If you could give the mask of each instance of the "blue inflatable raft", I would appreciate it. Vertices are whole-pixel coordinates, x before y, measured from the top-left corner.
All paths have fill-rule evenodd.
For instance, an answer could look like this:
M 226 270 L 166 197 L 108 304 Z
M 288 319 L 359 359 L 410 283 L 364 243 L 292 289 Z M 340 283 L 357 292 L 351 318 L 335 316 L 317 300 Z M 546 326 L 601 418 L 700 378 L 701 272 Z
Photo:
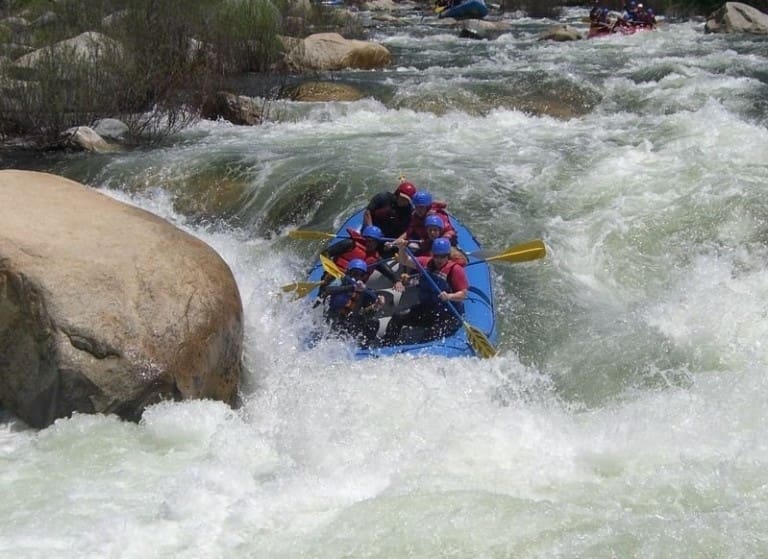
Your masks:
M 465 311 L 463 315 L 464 326 L 451 336 L 426 342 L 364 348 L 354 347 L 355 358 L 379 357 L 402 353 L 417 354 L 429 354 L 449 357 L 472 356 L 477 354 L 477 340 L 472 341 L 469 336 L 475 331 L 481 333 L 489 343 L 495 346 L 497 339 L 496 321 L 490 268 L 489 264 L 472 255 L 480 250 L 480 245 L 467 228 L 451 214 L 451 221 L 457 233 L 458 245 L 468 256 L 468 263 L 465 269 L 470 286 L 464 305 Z M 381 333 L 392 314 L 406 308 L 415 303 L 417 299 L 418 287 L 408 287 L 404 293 L 400 294 L 395 293 L 386 279 L 377 272 L 370 277 L 367 287 L 385 295 L 388 303 L 376 316 L 381 323 Z M 361 230 L 363 211 L 361 210 L 348 219 L 338 230 L 339 241 L 348 236 L 347 229 Z M 308 278 L 310 282 L 317 282 L 322 278 L 324 270 L 319 260 L 312 267 Z M 317 300 L 318 292 L 316 287 L 309 295 L 308 301 Z
M 452 6 L 444 8 L 438 7 L 438 18 L 469 19 L 484 19 L 488 13 L 488 8 L 483 0 L 464 0 L 464 1 Z

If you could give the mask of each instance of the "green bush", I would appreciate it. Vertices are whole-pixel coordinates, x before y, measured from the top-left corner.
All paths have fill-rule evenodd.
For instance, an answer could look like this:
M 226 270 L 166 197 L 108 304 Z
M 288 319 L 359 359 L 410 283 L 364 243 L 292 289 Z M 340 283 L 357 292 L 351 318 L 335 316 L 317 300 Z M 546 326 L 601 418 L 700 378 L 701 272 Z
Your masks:
M 222 66 L 221 71 L 229 74 L 247 71 L 266 71 L 280 54 L 280 43 L 277 36 L 280 32 L 281 17 L 276 8 L 271 2 L 260 0 L 225 0 L 214 15 L 208 40 L 218 54 L 218 61 Z
M 99 30 L 114 40 L 100 48 L 98 57 L 78 55 L 74 50 L 49 49 L 34 69 L 22 72 L 0 67 L 0 115 L 0 135 L 22 133 L 45 143 L 54 142 L 65 128 L 78 124 L 88 124 L 102 117 L 119 118 L 128 124 L 134 138 L 145 140 L 159 139 L 187 125 L 197 118 L 204 99 L 220 88 L 228 76 L 248 71 L 265 71 L 279 57 L 281 16 L 270 0 L 66 0 L 52 5 L 57 15 L 53 23 L 29 38 L 29 44 L 42 42 L 50 45 L 88 30 Z M 113 16 L 109 25 L 103 24 L 107 15 Z M 22 3 L 12 2 L 14 8 Z

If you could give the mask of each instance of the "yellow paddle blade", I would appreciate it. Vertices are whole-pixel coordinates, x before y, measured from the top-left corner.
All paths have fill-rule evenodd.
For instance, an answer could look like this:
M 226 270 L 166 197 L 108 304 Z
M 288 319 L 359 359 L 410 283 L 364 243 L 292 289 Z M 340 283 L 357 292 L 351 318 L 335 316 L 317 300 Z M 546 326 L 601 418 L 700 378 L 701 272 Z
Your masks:
M 465 321 L 463 325 L 466 331 L 471 347 L 477 356 L 485 359 L 494 357 L 498 354 L 497 350 L 480 330 Z
M 319 282 L 295 282 L 282 286 L 281 289 L 284 292 L 294 292 L 296 298 L 302 298 L 311 292 L 315 288 L 320 286 L 322 282 L 318 281 Z
M 288 236 L 293 239 L 300 240 L 325 240 L 332 239 L 336 238 L 336 235 L 329 233 L 307 230 L 293 230 L 288 233 Z
M 344 276 L 344 272 L 329 258 L 321 254 L 320 257 L 320 261 L 324 270 L 336 279 L 340 279 Z
M 530 261 L 542 258 L 546 255 L 546 249 L 544 243 L 540 240 L 535 240 L 515 246 L 501 254 L 484 259 L 487 262 L 495 261 L 497 260 L 507 262 L 523 262 Z

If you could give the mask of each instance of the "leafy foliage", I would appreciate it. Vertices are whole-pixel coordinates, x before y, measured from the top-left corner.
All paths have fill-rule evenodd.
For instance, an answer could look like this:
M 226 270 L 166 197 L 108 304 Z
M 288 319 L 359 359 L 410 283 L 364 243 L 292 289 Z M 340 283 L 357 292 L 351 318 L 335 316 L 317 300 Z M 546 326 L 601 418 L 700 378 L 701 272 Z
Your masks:
M 30 68 L 19 68 L 8 62 L 0 65 L 0 135 L 24 134 L 46 145 L 56 141 L 62 131 L 71 126 L 91 123 L 101 117 L 117 117 L 128 124 L 134 138 L 159 139 L 196 119 L 205 97 L 220 88 L 228 76 L 248 71 L 265 71 L 278 59 L 280 52 L 281 15 L 270 0 L 65 0 L 54 4 L 15 0 L 4 0 L 3 10 L 20 9 L 34 18 L 48 8 L 56 10 L 49 24 L 35 28 L 25 39 L 30 48 L 45 46 L 44 53 Z M 58 42 L 78 35 L 86 30 L 99 32 L 107 39 L 87 49 L 52 47 Z

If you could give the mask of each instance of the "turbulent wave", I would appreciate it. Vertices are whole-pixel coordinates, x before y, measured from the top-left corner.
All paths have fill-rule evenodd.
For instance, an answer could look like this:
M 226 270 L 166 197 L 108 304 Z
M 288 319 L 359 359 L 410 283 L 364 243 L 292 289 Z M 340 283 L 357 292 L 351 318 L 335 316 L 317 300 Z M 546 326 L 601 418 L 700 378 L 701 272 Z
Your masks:
M 765 98 L 768 62 L 761 38 L 704 35 L 699 22 L 666 23 L 659 32 L 571 43 L 538 42 L 537 34 L 553 22 L 521 20 L 495 41 L 465 41 L 424 21 L 412 29 L 381 29 L 378 37 L 398 55 L 391 70 L 338 75 L 381 96 L 346 104 L 285 105 L 277 120 L 258 129 L 203 122 L 172 144 L 149 152 L 45 160 L 45 168 L 89 183 L 162 216 L 211 244 L 229 263 L 239 284 L 246 316 L 244 408 L 234 411 L 214 402 L 168 403 L 151 408 L 138 426 L 103 417 L 76 416 L 35 434 L 7 418 L 0 432 L 0 556 L 55 557 L 553 557 L 760 556 L 768 523 L 766 432 L 767 224 L 768 142 Z M 495 267 L 502 355 L 494 361 L 398 358 L 351 362 L 344 343 L 330 340 L 309 351 L 299 341 L 307 309 L 278 297 L 280 285 L 303 278 L 317 245 L 285 238 L 292 226 L 331 232 L 374 193 L 395 187 L 400 174 L 444 200 L 486 247 L 500 249 L 534 238 L 544 238 L 550 253 L 545 261 Z M 570 10 L 565 20 L 577 26 L 583 11 Z

